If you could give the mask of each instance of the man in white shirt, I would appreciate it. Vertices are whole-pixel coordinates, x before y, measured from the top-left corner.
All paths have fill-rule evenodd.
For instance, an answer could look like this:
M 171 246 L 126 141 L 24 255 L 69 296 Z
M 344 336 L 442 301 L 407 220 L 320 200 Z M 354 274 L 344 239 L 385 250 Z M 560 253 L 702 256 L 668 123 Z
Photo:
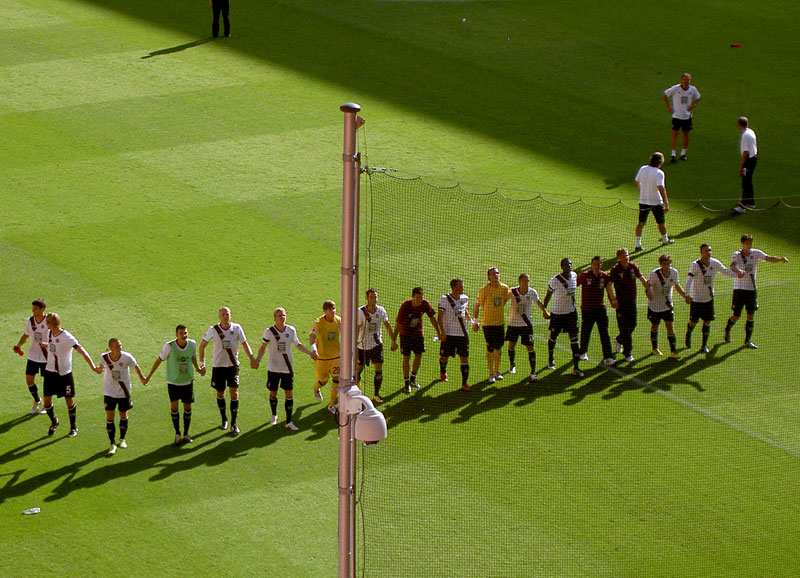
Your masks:
M 220 429 L 226 430 L 229 424 L 226 411 L 225 396 L 226 387 L 230 390 L 231 434 L 236 437 L 240 432 L 237 422 L 239 403 L 238 395 L 239 379 L 239 366 L 238 353 L 240 344 L 248 355 L 252 369 L 258 367 L 251 348 L 240 324 L 231 322 L 231 310 L 227 307 L 222 307 L 219 311 L 220 323 L 210 326 L 202 338 L 198 354 L 200 367 L 204 367 L 204 355 L 205 349 L 210 341 L 214 341 L 214 349 L 212 370 L 211 385 L 217 392 L 217 402 L 221 417 Z
M 774 262 L 788 262 L 788 258 L 771 256 L 757 249 L 752 249 L 753 237 L 747 233 L 741 236 L 742 249 L 734 252 L 732 258 L 731 269 L 737 273 L 744 272 L 743 276 L 735 278 L 732 305 L 733 314 L 729 319 L 725 328 L 724 339 L 726 343 L 730 342 L 730 331 L 741 315 L 742 309 L 745 308 L 747 313 L 747 319 L 745 327 L 745 347 L 752 349 L 758 348 L 751 340 L 754 326 L 754 314 L 758 307 L 756 282 L 758 261 Z
M 441 296 L 438 302 L 438 315 L 437 319 L 442 337 L 440 345 L 440 381 L 449 381 L 447 370 L 448 358 L 458 355 L 460 359 L 460 368 L 462 379 L 462 390 L 466 392 L 472 390 L 468 384 L 469 370 L 469 340 L 467 323 L 474 326 L 475 322 L 468 312 L 468 297 L 464 292 L 463 280 L 456 277 L 450 281 L 451 292 Z
M 661 320 L 663 321 L 667 330 L 670 352 L 670 358 L 675 360 L 680 359 L 677 350 L 676 339 L 673 324 L 674 320 L 673 305 L 673 289 L 677 290 L 687 303 L 691 302 L 679 282 L 679 271 L 671 266 L 672 260 L 670 254 L 662 254 L 659 258 L 659 268 L 654 269 L 650 274 L 648 281 L 649 288 L 647 292 L 648 300 L 648 309 L 647 316 L 651 324 L 651 341 L 653 354 L 659 356 L 663 355 L 658 346 L 658 331 Z
M 529 285 L 530 278 L 527 273 L 521 273 L 518 278 L 519 286 L 511 288 L 511 305 L 508 324 L 506 332 L 506 340 L 508 344 L 508 354 L 510 365 L 509 373 L 516 374 L 515 358 L 517 341 L 521 340 L 522 345 L 527 349 L 530 368 L 529 380 L 537 382 L 536 365 L 536 357 L 533 339 L 532 308 L 534 304 L 542 311 L 544 319 L 550 319 L 550 314 L 540 300 L 538 292 Z
M 131 389 L 130 368 L 134 368 L 141 382 L 146 385 L 147 381 L 135 359 L 130 353 L 123 351 L 121 341 L 115 337 L 108 341 L 109 351 L 101 355 L 101 361 L 99 365 L 103 370 L 103 384 L 104 404 L 107 418 L 106 429 L 111 444 L 107 455 L 114 455 L 118 448 L 127 448 L 126 436 L 128 428 L 128 412 L 132 405 L 130 393 Z M 119 431 L 119 444 L 116 439 L 115 412 L 118 408 L 120 418 Z
M 279 387 L 284 390 L 285 396 L 286 428 L 295 432 L 299 429 L 293 422 L 293 380 L 294 372 L 292 350 L 292 346 L 316 360 L 315 355 L 300 343 L 295 327 L 286 324 L 286 311 L 282 308 L 276 308 L 273 315 L 275 324 L 264 330 L 261 346 L 256 357 L 256 367 L 260 362 L 265 352 L 269 347 L 268 362 L 267 387 L 269 391 L 269 400 L 271 411 L 270 425 L 277 425 L 277 408 L 278 402 L 277 395 Z
M 682 161 L 687 161 L 686 152 L 689 141 L 689 133 L 692 129 L 692 112 L 701 98 L 700 92 L 691 84 L 691 74 L 683 73 L 681 83 L 672 86 L 664 91 L 663 97 L 668 109 L 672 113 L 671 162 L 676 162 L 676 145 L 678 132 L 683 130 L 683 146 L 680 157 Z
M 730 277 L 743 276 L 743 272 L 738 273 L 726 267 L 718 260 L 711 257 L 712 249 L 709 244 L 703 243 L 700 247 L 701 258 L 695 261 L 690 265 L 685 286 L 685 293 L 691 298 L 690 307 L 690 319 L 688 323 L 685 344 L 686 348 L 691 348 L 691 334 L 699 320 L 703 320 L 701 353 L 709 354 L 707 345 L 710 332 L 710 324 L 715 318 L 713 297 L 715 278 L 718 272 Z
M 641 235 L 649 213 L 652 211 L 662 238 L 662 245 L 671 244 L 675 241 L 668 237 L 665 222 L 665 213 L 669 211 L 669 202 L 665 187 L 665 174 L 661 169 L 664 159 L 663 153 L 655 152 L 651 157 L 648 165 L 641 166 L 635 178 L 635 182 L 640 194 L 639 201 L 639 217 L 635 232 L 635 251 L 642 250 Z
M 575 295 L 577 284 L 577 275 L 572 269 L 572 261 L 568 258 L 563 258 L 560 263 L 562 272 L 552 277 L 548 284 L 548 290 L 542 305 L 546 308 L 552 296 L 554 302 L 550 312 L 550 334 L 548 342 L 548 352 L 549 356 L 548 369 L 555 370 L 554 353 L 557 337 L 563 331 L 567 332 L 570 340 L 570 344 L 573 355 L 573 375 L 583 378 L 584 374 L 579 368 L 580 352 L 578 336 L 578 319 L 575 301 Z
M 356 360 L 358 381 L 360 383 L 361 375 L 365 366 L 374 364 L 374 394 L 371 400 L 377 404 L 384 402 L 379 393 L 382 385 L 383 377 L 382 367 L 384 360 L 382 329 L 385 328 L 389 336 L 393 351 L 397 349 L 394 333 L 390 324 L 386 310 L 378 304 L 378 291 L 371 287 L 366 293 L 367 304 L 359 308 L 357 312 L 358 351 Z
M 44 412 L 41 405 L 42 401 L 39 395 L 35 380 L 37 374 L 44 375 L 47 358 L 47 346 L 46 339 L 48 331 L 45 319 L 46 302 L 42 299 L 37 299 L 32 302 L 32 315 L 26 321 L 24 331 L 17 344 L 13 347 L 13 351 L 21 356 L 25 355 L 22 347 L 29 338 L 33 340 L 28 350 L 26 368 L 26 382 L 30 393 L 35 401 L 30 411 L 33 416 Z
M 739 171 L 742 178 L 742 196 L 740 204 L 733 208 L 737 213 L 743 213 L 749 208 L 755 208 L 754 196 L 752 180 L 752 175 L 757 163 L 757 156 L 758 152 L 756 134 L 749 126 L 749 122 L 748 118 L 743 116 L 738 119 L 738 127 L 741 132 L 740 147 L 741 160 Z

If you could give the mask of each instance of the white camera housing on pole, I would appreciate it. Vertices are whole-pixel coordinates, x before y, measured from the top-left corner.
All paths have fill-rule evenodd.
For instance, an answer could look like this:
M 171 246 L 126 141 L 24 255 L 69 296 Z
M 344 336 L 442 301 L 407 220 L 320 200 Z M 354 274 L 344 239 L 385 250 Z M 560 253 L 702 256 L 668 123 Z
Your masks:
M 387 438 L 387 426 L 384 414 L 375 408 L 371 400 L 363 394 L 356 386 L 341 394 L 340 407 L 344 406 L 345 413 L 349 416 L 356 416 L 354 428 L 354 435 L 356 439 L 366 444 L 373 444 Z

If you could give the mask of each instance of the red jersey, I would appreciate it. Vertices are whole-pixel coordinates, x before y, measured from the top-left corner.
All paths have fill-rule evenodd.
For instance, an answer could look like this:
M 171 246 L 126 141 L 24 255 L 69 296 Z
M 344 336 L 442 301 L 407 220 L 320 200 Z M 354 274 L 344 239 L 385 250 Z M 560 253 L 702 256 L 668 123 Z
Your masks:
M 396 320 L 399 335 L 403 335 L 407 337 L 418 338 L 423 338 L 422 323 L 422 317 L 426 314 L 435 322 L 435 312 L 428 300 L 423 299 L 419 306 L 414 306 L 412 300 L 410 299 L 401 304 Z
M 636 289 L 637 281 L 642 275 L 640 269 L 633 261 L 629 261 L 627 268 L 624 268 L 618 263 L 611 268 L 610 275 L 611 281 L 614 285 L 617 300 L 623 305 L 635 305 L 636 301 Z
M 610 278 L 609 274 L 601 270 L 596 276 L 591 269 L 579 273 L 576 284 L 582 287 L 581 296 L 581 310 L 596 310 L 605 309 L 604 296 L 605 291 Z

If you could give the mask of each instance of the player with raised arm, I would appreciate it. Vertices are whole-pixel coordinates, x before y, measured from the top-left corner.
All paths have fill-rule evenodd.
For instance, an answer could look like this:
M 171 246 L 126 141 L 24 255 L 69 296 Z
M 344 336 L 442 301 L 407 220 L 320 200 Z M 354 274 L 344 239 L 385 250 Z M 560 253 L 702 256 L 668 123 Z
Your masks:
M 691 335 L 699 320 L 703 319 L 701 353 L 709 354 L 708 341 L 710 330 L 710 323 L 715 319 L 714 306 L 714 292 L 715 278 L 718 273 L 731 277 L 743 277 L 744 271 L 736 272 L 726 267 L 718 260 L 712 257 L 712 247 L 707 243 L 703 243 L 700 247 L 701 257 L 690 264 L 684 291 L 691 299 L 689 320 L 685 340 L 686 349 L 691 347 Z
M 35 380 L 37 374 L 44 376 L 47 359 L 47 344 L 46 339 L 48 331 L 45 318 L 46 303 L 44 299 L 37 299 L 32 302 L 32 315 L 26 321 L 24 331 L 17 344 L 13 347 L 13 351 L 21 356 L 25 355 L 22 347 L 30 337 L 32 342 L 28 349 L 25 377 L 28 389 L 34 400 L 30 413 L 34 415 L 47 413 L 42 407 L 42 403 Z
M 357 309 L 357 332 L 358 336 L 357 343 L 358 349 L 356 362 L 357 378 L 359 384 L 364 367 L 372 363 L 374 367 L 374 394 L 371 400 L 377 404 L 382 403 L 383 399 L 379 395 L 383 380 L 383 373 L 382 368 L 384 360 L 382 329 L 385 328 L 393 345 L 392 351 L 397 349 L 393 331 L 386 310 L 378 304 L 378 293 L 376 289 L 371 288 L 366 291 L 367 303 Z
M 274 324 L 265 329 L 262 338 L 262 344 L 257 354 L 255 365 L 259 365 L 265 352 L 269 348 L 267 372 L 267 386 L 269 393 L 269 401 L 271 412 L 270 425 L 277 425 L 278 388 L 283 389 L 285 394 L 285 405 L 286 421 L 285 428 L 295 431 L 299 429 L 293 422 L 293 383 L 294 371 L 292 351 L 292 346 L 316 360 L 315 354 L 302 345 L 293 326 L 286 324 L 286 310 L 279 307 L 273 312 Z
M 500 281 L 500 270 L 496 267 L 490 267 L 487 272 L 488 282 L 479 290 L 477 298 L 473 308 L 473 318 L 477 320 L 481 309 L 483 309 L 481 321 L 487 349 L 486 357 L 489 374 L 488 383 L 493 383 L 497 380 L 502 380 L 503 376 L 500 370 L 501 353 L 505 335 L 504 327 L 505 317 L 504 312 L 505 305 L 510 297 L 510 287 Z M 478 331 L 479 327 L 475 324 L 474 331 Z
M 109 351 L 101 355 L 101 361 L 99 365 L 103 370 L 103 384 L 104 404 L 106 412 L 106 428 L 110 443 L 108 455 L 114 455 L 118 448 L 127 448 L 126 436 L 128 428 L 128 412 L 132 406 L 130 368 L 134 369 L 142 383 L 146 385 L 147 381 L 135 359 L 130 353 L 123 351 L 121 341 L 116 338 L 111 338 L 108 343 Z M 119 443 L 116 439 L 115 410 L 119 410 Z
M 756 280 L 758 263 L 762 261 L 771 262 L 788 262 L 788 258 L 771 256 L 760 250 L 752 248 L 753 236 L 745 233 L 740 239 L 742 248 L 733 253 L 731 265 L 731 269 L 738 274 L 743 271 L 744 275 L 734 278 L 734 286 L 732 302 L 733 315 L 728 319 L 724 334 L 725 343 L 730 342 L 730 331 L 741 315 L 742 309 L 746 309 L 747 320 L 745 326 L 745 347 L 752 349 L 758 348 L 751 340 L 754 326 L 754 315 L 758 307 Z
M 554 352 L 558 336 L 563 331 L 568 333 L 573 359 L 573 375 L 583 378 L 584 374 L 579 368 L 580 352 L 578 340 L 578 319 L 575 301 L 575 295 L 577 284 L 577 275 L 572 269 L 572 261 L 568 258 L 563 258 L 560 263 L 562 271 L 550 279 L 543 305 L 546 309 L 552 297 L 553 303 L 550 313 L 550 333 L 548 343 L 548 369 L 555 370 Z
M 424 335 L 422 327 L 422 315 L 427 315 L 440 341 L 442 337 L 432 306 L 424 297 L 424 293 L 422 287 L 413 287 L 411 299 L 404 301 L 398 311 L 394 328 L 394 339 L 392 343 L 392 349 L 396 349 L 396 337 L 400 337 L 400 348 L 403 359 L 404 393 L 411 393 L 412 389 L 421 387 L 416 380 L 421 361 L 421 357 L 425 350 Z M 414 356 L 413 365 L 410 360 L 412 352 Z
M 330 377 L 332 381 L 328 410 L 332 413 L 336 413 L 336 403 L 338 395 L 340 368 L 340 349 L 341 317 L 336 314 L 336 305 L 334 301 L 328 300 L 323 303 L 323 316 L 318 317 L 314 322 L 312 329 L 309 335 L 311 351 L 318 356 L 315 361 L 315 372 L 316 382 L 314 386 L 314 398 L 322 402 L 323 398 L 320 388 L 326 385 Z
M 541 311 L 544 319 L 549 319 L 550 315 L 539 297 L 538 292 L 529 285 L 530 278 L 528 273 L 521 273 L 518 278 L 518 286 L 510 288 L 511 298 L 511 305 L 505 339 L 508 343 L 508 356 L 510 365 L 509 374 L 516 374 L 516 367 L 515 358 L 517 341 L 520 340 L 527 350 L 530 369 L 529 379 L 537 382 L 536 365 L 536 356 L 533 338 L 532 309 L 534 303 Z
M 679 360 L 673 323 L 674 319 L 673 304 L 673 288 L 691 305 L 691 300 L 679 283 L 679 271 L 671 266 L 672 260 L 670 254 L 662 254 L 659 258 L 659 268 L 654 269 L 649 275 L 648 308 L 647 317 L 651 324 L 651 332 L 650 336 L 653 354 L 659 356 L 663 355 L 658 346 L 658 333 L 660 322 L 663 321 L 667 330 L 668 340 L 670 348 L 670 359 Z
M 179 324 L 176 328 L 175 333 L 176 339 L 170 341 L 165 344 L 147 376 L 145 386 L 149 382 L 153 374 L 163 361 L 167 361 L 166 376 L 171 407 L 171 417 L 175 433 L 175 445 L 194 442 L 189 433 L 192 413 L 194 369 L 203 377 L 206 372 L 205 367 L 198 365 L 196 353 L 197 347 L 196 341 L 188 338 L 188 330 L 185 325 Z M 183 402 L 183 436 L 181 436 L 179 406 L 179 402 Z
M 231 435 L 235 436 L 241 433 L 237 423 L 239 404 L 238 390 L 239 386 L 239 344 L 243 347 L 250 360 L 250 364 L 253 369 L 257 367 L 253 353 L 240 324 L 231 322 L 231 310 L 227 307 L 222 307 L 219 311 L 219 323 L 209 327 L 202 339 L 198 354 L 200 366 L 204 367 L 205 347 L 213 340 L 214 346 L 211 385 L 217 392 L 217 403 L 221 418 L 220 429 L 225 430 L 229 427 L 225 401 L 225 391 L 227 386 L 230 393 Z
M 447 366 L 449 358 L 458 355 L 460 359 L 460 370 L 462 378 L 462 384 L 461 389 L 466 392 L 472 390 L 468 384 L 469 372 L 469 335 L 467 324 L 474 325 L 474 322 L 468 311 L 468 297 L 464 292 L 463 280 L 457 277 L 450 281 L 450 293 L 441 295 L 438 304 L 438 315 L 437 319 L 441 333 L 440 354 L 440 381 L 449 381 Z

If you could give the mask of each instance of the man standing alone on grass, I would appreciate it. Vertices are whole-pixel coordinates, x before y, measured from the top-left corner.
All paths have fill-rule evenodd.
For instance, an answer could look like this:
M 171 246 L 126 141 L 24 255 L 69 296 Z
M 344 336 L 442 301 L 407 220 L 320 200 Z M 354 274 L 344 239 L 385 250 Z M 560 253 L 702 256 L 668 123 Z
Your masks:
M 400 337 L 400 347 L 403 358 L 402 366 L 404 379 L 403 393 L 411 393 L 412 387 L 419 388 L 416 378 L 421 362 L 421 357 L 425 350 L 424 336 L 422 326 L 422 316 L 427 315 L 440 340 L 442 337 L 435 316 L 434 310 L 428 301 L 424 298 L 423 289 L 415 286 L 412 290 L 412 298 L 402 303 L 397 315 L 394 330 L 394 338 L 391 349 L 396 349 L 396 337 Z M 412 365 L 410 359 L 412 352 L 415 356 Z
M 704 242 L 700 247 L 701 258 L 695 261 L 690 265 L 684 291 L 691 297 L 690 314 L 685 341 L 686 348 L 691 348 L 691 335 L 699 319 L 703 320 L 701 353 L 709 354 L 707 345 L 710 332 L 710 323 L 715 319 L 714 306 L 714 286 L 716 274 L 721 273 L 729 277 L 744 276 L 744 271 L 736 272 L 725 267 L 719 260 L 712 258 L 712 247 Z
M 648 165 L 641 166 L 635 178 L 635 182 L 640 194 L 639 201 L 639 217 L 635 232 L 635 251 L 642 251 L 641 235 L 648 216 L 651 211 L 662 236 L 662 244 L 667 245 L 675 242 L 668 237 L 665 222 L 665 213 L 669 211 L 669 202 L 665 187 L 665 176 L 661 168 L 664 160 L 663 153 L 655 152 L 651 157 Z
M 733 252 L 731 267 L 737 274 L 745 273 L 734 279 L 734 285 L 732 305 L 733 315 L 729 318 L 725 329 L 724 338 L 726 343 L 730 342 L 730 331 L 741 315 L 742 309 L 746 309 L 747 317 L 745 328 L 745 347 L 752 349 L 758 348 L 751 340 L 754 326 L 754 315 L 758 307 L 756 288 L 757 265 L 759 261 L 776 262 L 788 262 L 788 258 L 770 256 L 762 251 L 752 248 L 753 238 L 750 234 L 744 234 L 741 238 L 742 249 Z
M 615 289 L 617 323 L 619 334 L 614 340 L 617 352 L 622 352 L 626 362 L 630 363 L 634 361 L 632 353 L 632 335 L 637 325 L 637 311 L 636 296 L 637 290 L 636 281 L 640 280 L 646 292 L 650 289 L 637 264 L 629 260 L 629 251 L 625 248 L 620 248 L 616 254 L 619 262 L 610 270 L 610 277 Z
M 225 404 L 225 389 L 228 388 L 230 393 L 231 433 L 234 437 L 240 433 L 237 423 L 239 404 L 238 390 L 239 386 L 239 345 L 241 344 L 250 359 L 251 368 L 258 368 L 254 356 L 241 325 L 231 322 L 231 312 L 229 308 L 223 306 L 219 311 L 219 323 L 209 327 L 204 335 L 199 348 L 199 358 L 200 366 L 204 368 L 204 355 L 205 349 L 209 342 L 213 340 L 214 348 L 211 385 L 217 392 L 217 402 L 221 417 L 220 429 L 225 430 L 229 427 Z
M 212 8 L 213 19 L 212 24 L 212 37 L 217 38 L 219 34 L 219 19 L 221 14 L 223 19 L 224 29 L 224 35 L 227 39 L 231 37 L 229 16 L 230 6 L 230 0 L 208 0 Z
M 41 407 L 42 400 L 39 395 L 38 388 L 35 383 L 36 374 L 44 375 L 47 359 L 47 346 L 46 339 L 48 331 L 44 313 L 46 306 L 44 299 L 37 299 L 32 302 L 32 315 L 27 319 L 23 333 L 18 342 L 13 348 L 14 352 L 21 356 L 25 355 L 21 347 L 31 337 L 32 342 L 28 350 L 28 356 L 26 366 L 26 382 L 29 391 L 35 402 L 30 410 L 32 415 L 46 412 Z
M 188 338 L 188 331 L 185 325 L 179 324 L 175 331 L 176 339 L 166 343 L 147 376 L 145 386 L 149 382 L 153 374 L 163 361 L 167 361 L 166 372 L 166 377 L 171 408 L 171 417 L 175 433 L 175 445 L 194 442 L 189 433 L 192 412 L 190 406 L 194 403 L 193 386 L 194 369 L 203 377 L 207 369 L 198 365 L 196 354 L 197 346 L 195 341 Z M 179 417 L 179 402 L 183 403 L 184 410 L 183 417 L 183 436 L 181 436 Z
M 689 133 L 692 129 L 692 112 L 701 98 L 700 92 L 691 84 L 691 74 L 684 72 L 680 83 L 672 86 L 664 91 L 663 97 L 668 109 L 672 114 L 671 163 L 676 162 L 676 148 L 678 131 L 683 131 L 683 146 L 680 157 L 682 161 L 687 161 L 686 152 L 689 142 Z
M 103 385 L 104 403 L 107 419 L 106 428 L 110 443 L 108 455 L 114 455 L 118 447 L 127 448 L 126 436 L 128 428 L 128 412 L 132 406 L 130 393 L 131 389 L 130 368 L 134 368 L 142 383 L 146 385 L 147 381 L 135 359 L 130 353 L 123 351 L 121 341 L 115 337 L 108 341 L 109 352 L 102 354 L 100 367 L 103 367 Z M 114 420 L 117 408 L 120 416 L 119 431 L 119 442 L 116 441 L 116 430 Z
M 504 312 L 505 304 L 511 296 L 509 286 L 500 282 L 500 270 L 496 267 L 492 267 L 487 271 L 488 282 L 479 291 L 473 310 L 473 319 L 478 319 L 481 308 L 483 309 L 482 325 L 487 348 L 487 362 L 489 373 L 488 383 L 493 383 L 497 380 L 502 380 L 503 376 L 499 371 L 502 348 L 505 336 L 504 327 Z M 475 324 L 474 331 L 478 331 L 479 327 Z
M 740 147 L 741 161 L 739 169 L 742 180 L 742 196 L 740 204 L 733 208 L 737 213 L 744 213 L 748 208 L 751 209 L 755 208 L 753 184 L 752 181 L 753 172 L 757 163 L 757 154 L 758 152 L 756 134 L 749 126 L 749 121 L 747 117 L 740 117 L 738 120 L 738 126 L 741 133 Z

